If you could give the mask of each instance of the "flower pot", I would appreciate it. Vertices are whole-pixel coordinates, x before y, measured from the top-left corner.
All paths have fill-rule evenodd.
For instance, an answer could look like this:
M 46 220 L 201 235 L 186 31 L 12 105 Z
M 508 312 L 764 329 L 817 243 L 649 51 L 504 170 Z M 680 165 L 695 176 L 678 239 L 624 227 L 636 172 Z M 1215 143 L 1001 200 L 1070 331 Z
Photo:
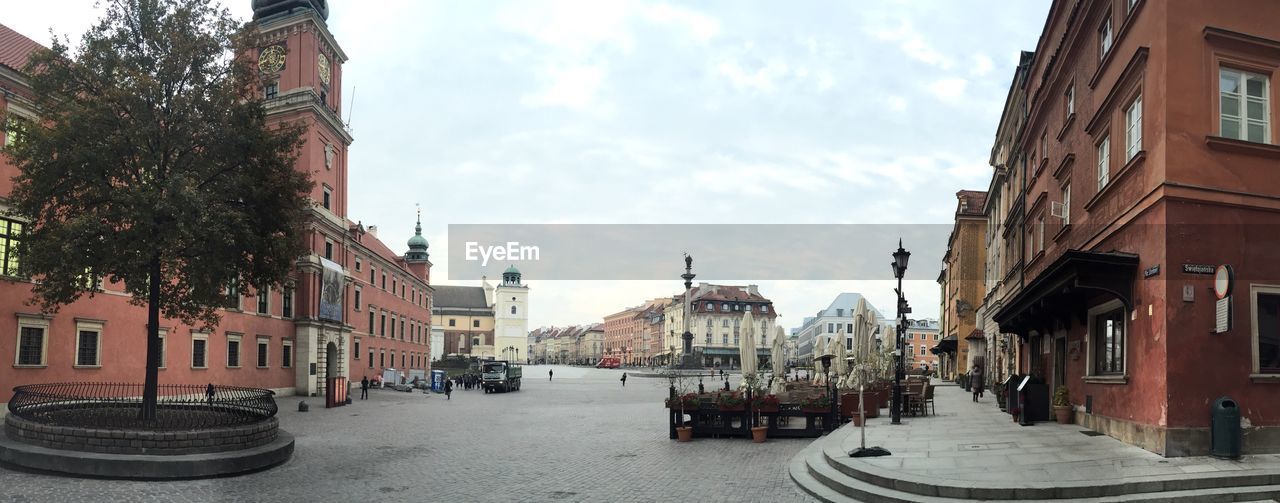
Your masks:
M 1057 422 L 1061 424 L 1072 424 L 1072 410 L 1071 406 L 1054 406 L 1053 410 L 1055 414 Z
M 692 437 L 692 428 L 687 426 L 683 427 L 676 427 L 677 437 L 679 442 L 687 442 L 691 441 Z
M 851 423 L 855 426 L 862 426 L 862 418 L 857 414 L 855 414 L 851 416 Z
M 763 443 L 766 439 L 768 428 L 767 426 L 757 426 L 751 428 L 753 440 L 754 443 Z

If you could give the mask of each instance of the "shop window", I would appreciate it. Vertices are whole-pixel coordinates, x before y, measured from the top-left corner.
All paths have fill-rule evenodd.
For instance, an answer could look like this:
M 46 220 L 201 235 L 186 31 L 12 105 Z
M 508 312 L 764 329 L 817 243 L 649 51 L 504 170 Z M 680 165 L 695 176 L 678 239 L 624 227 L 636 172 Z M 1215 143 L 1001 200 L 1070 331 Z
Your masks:
M 1280 374 L 1280 285 L 1274 286 L 1252 285 L 1251 290 L 1253 319 L 1252 324 L 1253 347 L 1254 353 L 1253 374 Z
M 1122 304 L 1116 300 L 1091 309 L 1089 314 L 1090 322 L 1090 344 L 1092 348 L 1092 375 L 1123 375 L 1125 371 L 1125 352 L 1126 342 L 1125 311 Z

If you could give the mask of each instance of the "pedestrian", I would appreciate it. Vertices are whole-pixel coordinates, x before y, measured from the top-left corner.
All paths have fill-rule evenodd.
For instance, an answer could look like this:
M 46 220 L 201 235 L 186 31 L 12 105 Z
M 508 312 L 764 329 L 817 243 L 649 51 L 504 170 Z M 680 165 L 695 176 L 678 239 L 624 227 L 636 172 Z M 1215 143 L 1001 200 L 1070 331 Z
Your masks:
M 550 369 L 548 371 L 549 383 L 552 379 L 553 375 L 553 371 L 554 370 Z
M 361 383 L 361 395 L 360 399 L 364 400 L 368 398 L 369 381 L 367 376 L 363 376 Z
M 724 391 L 730 391 L 730 383 L 728 379 L 726 378 L 724 382 Z
M 447 400 L 451 400 L 451 395 L 453 388 L 453 380 L 446 380 L 445 389 L 444 391 L 446 395 Z
M 623 387 L 625 387 L 626 380 L 627 378 L 627 374 L 624 372 L 621 377 L 622 388 Z
M 983 396 L 984 374 L 984 370 L 981 362 L 976 362 L 970 373 L 970 380 L 973 398 L 973 402 L 977 402 Z
M 213 384 L 209 383 L 206 389 L 207 400 L 209 405 L 212 406 L 215 393 L 215 388 Z

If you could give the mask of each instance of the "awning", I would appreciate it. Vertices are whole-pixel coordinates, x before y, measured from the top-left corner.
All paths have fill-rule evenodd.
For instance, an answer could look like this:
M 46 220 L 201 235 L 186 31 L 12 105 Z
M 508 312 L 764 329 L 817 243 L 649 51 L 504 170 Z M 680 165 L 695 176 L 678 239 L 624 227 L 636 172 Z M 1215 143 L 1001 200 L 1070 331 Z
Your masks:
M 930 351 L 932 354 L 939 355 L 946 353 L 955 353 L 957 350 L 957 340 L 955 336 L 948 336 L 937 343 Z
M 1087 322 L 1088 301 L 1100 294 L 1106 294 L 1119 299 L 1128 311 L 1133 307 L 1134 280 L 1140 258 L 1134 254 L 1111 252 L 1093 252 L 1069 250 L 1051 264 L 1036 278 L 994 315 L 993 319 L 1000 325 L 1001 331 L 1025 337 L 1033 330 L 1047 332 L 1053 328 L 1055 320 L 1070 321 L 1073 315 L 1081 323 Z
M 985 337 L 983 331 L 979 329 L 974 329 L 964 340 L 972 340 L 985 341 Z

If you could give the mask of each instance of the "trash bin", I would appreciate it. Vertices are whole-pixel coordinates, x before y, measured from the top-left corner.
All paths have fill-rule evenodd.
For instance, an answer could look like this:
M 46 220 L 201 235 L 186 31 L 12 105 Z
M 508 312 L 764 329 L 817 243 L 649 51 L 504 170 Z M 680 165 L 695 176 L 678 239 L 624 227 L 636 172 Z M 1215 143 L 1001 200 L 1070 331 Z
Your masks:
M 1240 457 L 1241 453 L 1242 436 L 1240 424 L 1240 411 L 1238 405 L 1234 400 L 1224 396 L 1214 401 L 1211 411 L 1211 456 L 1234 459 Z

